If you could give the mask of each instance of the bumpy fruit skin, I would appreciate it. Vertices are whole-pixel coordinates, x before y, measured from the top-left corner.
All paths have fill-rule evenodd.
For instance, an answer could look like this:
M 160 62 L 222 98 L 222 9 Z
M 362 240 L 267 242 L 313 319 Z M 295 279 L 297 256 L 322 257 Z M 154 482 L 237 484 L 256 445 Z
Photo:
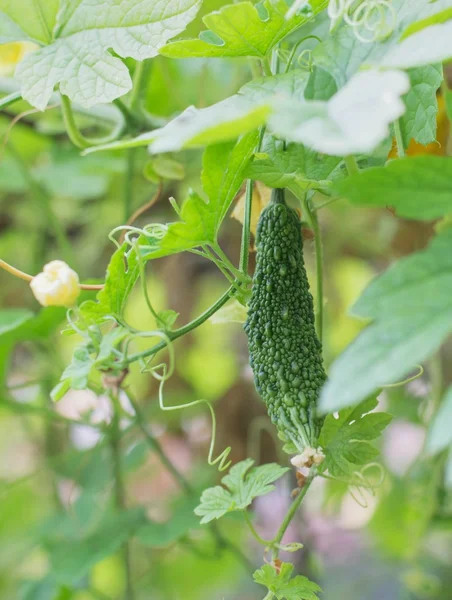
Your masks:
M 316 402 L 326 377 L 323 365 L 321 344 L 316 334 L 313 304 L 303 258 L 303 246 L 300 220 L 296 212 L 287 206 L 284 199 L 284 189 L 275 189 L 271 201 L 261 214 L 257 231 L 257 262 L 247 320 L 245 326 L 248 339 L 251 366 L 253 370 L 256 388 L 267 405 L 269 416 L 279 431 L 280 436 L 301 452 L 308 446 L 315 446 L 323 420 L 316 416 Z

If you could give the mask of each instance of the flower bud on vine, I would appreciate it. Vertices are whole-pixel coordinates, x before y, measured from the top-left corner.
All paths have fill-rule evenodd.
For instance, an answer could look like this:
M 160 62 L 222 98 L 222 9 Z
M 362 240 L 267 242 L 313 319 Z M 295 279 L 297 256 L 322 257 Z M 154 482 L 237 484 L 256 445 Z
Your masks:
M 75 303 L 80 293 L 80 289 L 79 278 L 76 272 L 69 267 L 65 262 L 58 260 L 54 260 L 44 266 L 43 271 L 32 279 L 30 286 L 35 297 L 42 306 L 63 306 L 70 307 Z
M 309 468 L 313 465 L 317 466 L 321 464 L 325 458 L 325 455 L 322 448 L 318 447 L 317 449 L 310 447 L 306 447 L 302 453 L 295 456 L 291 459 L 291 464 L 298 469 L 301 469 L 305 467 Z

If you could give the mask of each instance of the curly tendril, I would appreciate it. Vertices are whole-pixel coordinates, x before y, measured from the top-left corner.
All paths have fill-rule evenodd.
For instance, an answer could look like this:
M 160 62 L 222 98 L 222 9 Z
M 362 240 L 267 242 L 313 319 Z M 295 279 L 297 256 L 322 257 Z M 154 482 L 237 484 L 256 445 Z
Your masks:
M 328 8 L 328 14 L 331 20 L 331 30 L 334 30 L 337 25 L 343 20 L 353 29 L 355 37 L 363 43 L 370 43 L 384 39 L 393 32 L 397 21 L 397 15 L 391 0 L 330 0 Z

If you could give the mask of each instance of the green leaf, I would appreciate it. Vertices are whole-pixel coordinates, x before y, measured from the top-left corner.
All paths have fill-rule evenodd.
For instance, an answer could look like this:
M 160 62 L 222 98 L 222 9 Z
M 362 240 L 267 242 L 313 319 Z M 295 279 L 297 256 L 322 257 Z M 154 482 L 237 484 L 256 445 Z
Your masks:
M 408 75 L 410 79 L 411 88 L 404 98 L 405 105 L 407 110 L 400 120 L 400 125 L 405 148 L 412 139 L 421 144 L 426 145 L 436 140 L 436 117 L 438 109 L 436 93 L 441 84 L 442 78 L 442 69 L 441 65 L 430 65 L 409 70 Z
M 389 134 L 389 124 L 405 112 L 405 106 L 399 97 L 409 91 L 409 79 L 403 71 L 369 69 L 358 73 L 328 101 L 280 102 L 280 106 L 270 116 L 269 127 L 274 133 L 290 141 L 301 143 L 319 152 L 337 156 L 345 156 L 355 153 L 371 153 Z
M 286 144 L 272 136 L 266 135 L 261 153 L 256 154 L 253 161 L 249 166 L 246 173 L 247 177 L 261 181 L 268 186 L 274 188 L 289 188 L 296 194 L 301 191 L 328 187 L 331 181 L 342 177 L 346 174 L 340 167 L 343 158 L 322 155 L 300 144 L 290 143 Z
M 320 436 L 319 443 L 325 450 L 326 457 L 322 465 L 322 470 L 328 470 L 331 475 L 338 477 L 350 476 L 361 467 L 372 461 L 378 456 L 379 452 L 377 448 L 370 443 L 377 439 L 393 418 L 389 414 L 381 412 L 372 412 L 378 404 L 376 398 L 372 397 L 355 407 L 341 411 L 338 418 L 330 414 L 326 418 Z
M 171 58 L 216 57 L 227 57 L 250 56 L 261 58 L 265 58 L 273 48 L 277 44 L 290 33 L 308 21 L 312 17 L 301 14 L 295 15 L 288 19 L 286 17 L 289 7 L 285 0 L 262 0 L 257 7 L 248 1 L 225 6 L 203 18 L 204 24 L 210 29 L 201 33 L 198 39 L 179 40 L 168 44 L 160 49 L 160 53 Z M 309 0 L 312 11 L 311 15 L 316 15 L 328 5 L 327 0 Z
M 143 146 L 148 146 L 150 152 L 154 154 L 179 151 L 185 148 L 193 148 L 223 142 L 234 139 L 245 133 L 256 129 L 264 123 L 270 111 L 270 105 L 268 101 L 257 104 L 240 95 L 235 95 L 207 108 L 199 109 L 191 106 L 162 128 L 151 131 L 129 140 L 124 140 L 94 147 L 86 150 L 85 154 L 107 149 L 122 149 Z
M 417 67 L 438 63 L 452 58 L 452 20 L 445 23 L 432 25 L 406 38 L 387 52 L 380 62 L 382 66 L 386 67 L 407 69 Z
M 265 586 L 278 600 L 318 600 L 318 595 L 322 590 L 318 585 L 304 576 L 298 575 L 292 578 L 294 566 L 289 563 L 282 563 L 279 569 L 279 574 L 274 566 L 267 564 L 253 574 L 253 578 L 257 584 Z
M 308 81 L 305 92 L 305 100 L 317 100 L 326 101 L 330 99 L 338 90 L 336 82 L 332 75 L 327 71 L 319 67 L 314 66 Z
M 72 389 L 80 390 L 88 388 L 88 383 L 89 375 L 94 364 L 94 359 L 91 355 L 90 350 L 85 346 L 80 346 L 74 350 L 71 362 L 66 368 L 62 374 L 61 379 L 62 383 L 67 381 Z M 55 398 L 59 396 L 61 391 L 60 387 L 54 394 Z
M 51 42 L 52 38 L 52 32 L 55 25 L 60 2 L 59 0 L 0 0 L 0 43 L 8 41 L 29 39 L 41 44 L 47 44 Z M 6 33 L 6 25 L 10 28 L 11 33 L 2 40 L 2 36 Z
M 107 516 L 99 525 L 95 531 L 84 537 L 82 527 L 80 540 L 70 541 L 66 540 L 60 544 L 56 544 L 51 548 L 50 559 L 55 579 L 60 583 L 70 585 L 80 580 L 83 576 L 87 575 L 90 569 L 98 562 L 117 551 L 146 521 L 143 508 L 136 508 L 113 515 Z
M 82 319 L 87 324 L 97 323 L 101 322 L 110 316 L 117 317 L 121 317 L 123 313 L 127 300 L 140 274 L 138 258 L 134 250 L 130 250 L 128 244 L 123 244 L 120 248 L 115 251 L 110 260 L 106 273 L 105 283 L 103 289 L 98 292 L 96 297 L 97 301 L 85 301 L 79 307 Z
M 452 442 L 452 429 L 451 425 L 452 421 L 452 387 L 449 387 L 438 410 L 434 416 L 429 426 L 426 443 L 426 448 L 427 452 L 433 455 L 447 448 Z
M 320 400 L 320 411 L 327 412 L 337 410 L 357 403 L 383 385 L 398 381 L 437 349 L 452 329 L 452 305 L 450 300 L 452 285 L 452 230 L 446 230 L 436 237 L 427 249 L 400 260 L 370 284 L 353 308 L 353 313 L 359 317 L 371 317 L 375 321 L 363 331 L 334 362 L 330 370 L 329 379 L 324 386 Z
M 334 185 L 334 189 L 338 195 L 345 197 L 355 204 L 365 206 L 393 206 L 399 216 L 424 220 L 431 220 L 445 215 L 452 212 L 452 158 L 432 156 L 415 156 L 392 161 L 383 167 L 374 168 L 350 177 Z
M 200 6 L 200 0 L 170 0 L 162 4 L 159 0 L 129 0 L 126 4 L 111 0 L 106 0 L 100 3 L 89 0 L 80 0 L 75 4 L 70 0 L 62 0 L 51 42 L 49 30 L 44 42 L 50 44 L 26 56 L 17 69 L 16 74 L 22 85 L 22 95 L 29 103 L 41 110 L 46 107 L 55 86 L 59 84 L 60 90 L 73 101 L 87 107 L 100 103 L 107 103 L 128 92 L 133 85 L 127 68 L 121 60 L 112 54 L 111 50 L 121 58 L 130 57 L 140 61 L 157 55 L 159 48 L 171 38 L 183 31 L 188 23 L 194 18 Z M 20 5 L 29 4 L 34 6 L 35 2 L 21 0 Z M 22 16 L 23 20 L 29 16 L 22 5 Z M 50 6 L 55 13 L 55 0 L 51 1 Z M 12 13 L 8 5 L 7 13 L 10 17 Z
M 215 244 L 219 228 L 228 210 L 244 179 L 244 173 L 257 143 L 258 136 L 257 132 L 252 132 L 242 137 L 238 142 L 229 142 L 208 147 L 204 154 L 202 180 L 204 189 L 209 198 L 209 202 L 205 202 L 199 195 L 192 191 L 182 206 L 180 213 L 180 221 L 164 226 L 164 236 L 148 236 L 149 246 L 141 245 L 140 248 L 144 259 L 151 259 L 179 252 L 205 244 Z
M 212 520 L 217 519 L 232 511 L 242 510 L 249 506 L 256 497 L 264 495 L 275 489 L 272 483 L 279 479 L 288 469 L 273 463 L 251 468 L 254 463 L 254 459 L 247 459 L 238 463 L 231 468 L 229 474 L 222 478 L 222 482 L 226 488 L 219 486 L 206 489 L 202 494 L 200 504 L 195 510 L 196 515 L 203 517 L 200 523 L 206 523 Z

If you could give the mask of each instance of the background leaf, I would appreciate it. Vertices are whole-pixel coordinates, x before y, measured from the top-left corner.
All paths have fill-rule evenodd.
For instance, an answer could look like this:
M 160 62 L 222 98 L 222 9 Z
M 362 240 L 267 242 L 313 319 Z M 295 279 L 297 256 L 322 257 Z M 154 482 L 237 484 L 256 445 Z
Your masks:
M 334 411 L 355 404 L 380 387 L 404 377 L 412 369 L 436 350 L 452 329 L 452 306 L 450 302 L 450 292 L 452 288 L 452 231 L 448 230 L 434 239 L 427 249 L 399 261 L 371 283 L 353 308 L 353 314 L 375 319 L 336 360 L 331 367 L 328 380 L 323 389 L 320 400 L 320 409 L 325 412 Z
M 424 156 L 414 156 L 392 161 L 383 167 L 374 168 L 348 178 L 334 185 L 335 191 L 355 204 L 365 206 L 392 206 L 399 216 L 424 220 L 429 220 L 443 216 L 452 211 L 452 159 L 448 157 Z

